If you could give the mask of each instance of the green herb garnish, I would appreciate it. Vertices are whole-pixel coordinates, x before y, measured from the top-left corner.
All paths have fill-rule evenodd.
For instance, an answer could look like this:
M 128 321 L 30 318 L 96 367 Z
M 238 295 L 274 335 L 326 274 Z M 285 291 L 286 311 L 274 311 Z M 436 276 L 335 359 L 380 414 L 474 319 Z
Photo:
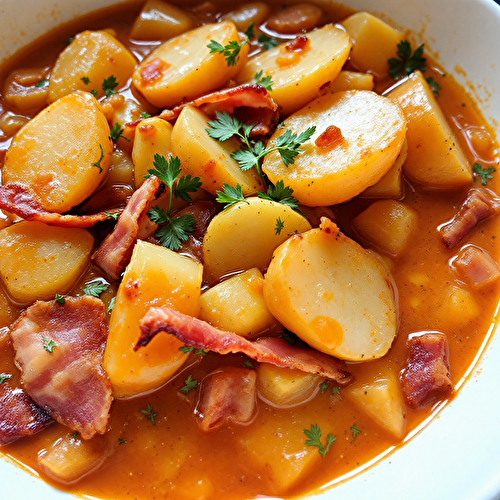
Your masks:
M 327 437 L 326 446 L 323 445 L 320 440 L 322 433 L 320 429 L 318 424 L 312 425 L 311 423 L 310 430 L 304 429 L 303 431 L 307 438 L 308 438 L 305 443 L 308 446 L 317 447 L 321 456 L 324 458 L 326 454 L 329 450 L 331 446 L 336 439 L 332 434 L 328 434 Z

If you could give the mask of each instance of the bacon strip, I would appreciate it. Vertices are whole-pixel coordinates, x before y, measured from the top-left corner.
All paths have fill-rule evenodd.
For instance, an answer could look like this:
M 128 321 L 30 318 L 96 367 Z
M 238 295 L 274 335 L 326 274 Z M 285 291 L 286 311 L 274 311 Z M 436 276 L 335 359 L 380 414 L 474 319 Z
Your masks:
M 138 237 L 141 220 L 145 217 L 149 204 L 156 196 L 162 182 L 156 176 L 152 175 L 134 193 L 127 204 L 112 232 L 107 236 L 93 255 L 94 262 L 112 278 L 117 280 L 129 261 L 133 247 Z
M 22 372 L 21 380 L 27 392 L 34 401 L 57 421 L 80 433 L 83 439 L 89 439 L 97 433 L 102 435 L 106 430 L 112 398 L 111 384 L 102 366 L 104 350 L 107 334 L 104 305 L 102 301 L 92 296 L 85 296 L 76 298 L 67 297 L 62 305 L 55 301 L 37 302 L 25 310 L 11 328 L 11 337 L 15 351 L 15 359 Z
M 266 338 L 253 343 L 231 332 L 219 330 L 205 322 L 164 307 L 162 308 L 151 308 L 140 322 L 141 330 L 141 335 L 134 350 L 146 345 L 160 332 L 165 332 L 176 337 L 186 345 L 216 352 L 220 354 L 243 353 L 256 361 L 269 363 L 277 366 L 297 369 L 309 373 L 317 374 L 333 380 L 342 385 L 349 383 L 353 377 L 347 371 L 345 363 L 335 358 L 311 349 L 303 349 L 292 346 L 282 339 L 274 338 Z
M 62 214 L 46 211 L 42 205 L 35 199 L 30 191 L 16 184 L 7 184 L 0 187 L 0 208 L 7 212 L 18 216 L 26 220 L 42 222 L 49 225 L 78 228 L 86 228 L 94 226 L 98 222 L 108 220 L 111 214 L 119 213 L 119 210 L 112 210 L 89 215 L 80 215 Z
M 236 87 L 215 92 L 176 107 L 171 110 L 164 110 L 159 116 L 167 121 L 172 121 L 176 120 L 183 108 L 187 106 L 195 107 L 214 120 L 217 111 L 221 112 L 225 111 L 230 114 L 235 114 L 243 123 L 255 125 L 251 132 L 250 136 L 261 135 L 267 135 L 278 120 L 278 106 L 272 99 L 266 89 L 260 85 L 250 84 L 245 84 Z

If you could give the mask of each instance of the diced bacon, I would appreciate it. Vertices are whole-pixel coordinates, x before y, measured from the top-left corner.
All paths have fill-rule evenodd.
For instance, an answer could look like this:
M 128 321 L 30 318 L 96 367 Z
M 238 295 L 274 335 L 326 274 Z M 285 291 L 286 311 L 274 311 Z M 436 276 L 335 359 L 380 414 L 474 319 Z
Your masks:
M 0 385 L 0 446 L 4 446 L 22 437 L 30 436 L 41 430 L 47 425 L 53 421 L 49 414 L 36 405 L 32 399 L 20 388 L 15 388 L 5 382 Z
M 137 240 L 140 228 L 141 220 L 147 216 L 147 212 L 149 205 L 155 198 L 161 186 L 161 182 L 156 176 L 152 175 L 134 193 L 127 204 L 112 232 L 107 236 L 93 255 L 93 261 L 113 279 L 118 279 L 128 263 L 130 259 L 134 244 Z
M 245 84 L 233 88 L 221 90 L 196 99 L 188 103 L 183 104 L 171 110 L 164 110 L 159 116 L 169 122 L 176 120 L 182 110 L 186 106 L 196 107 L 211 119 L 216 118 L 216 112 L 226 112 L 234 115 L 245 124 L 250 124 L 254 125 L 250 135 L 267 135 L 278 120 L 278 106 L 272 99 L 266 89 L 259 85 L 249 84 Z
M 441 234 L 443 242 L 447 248 L 453 248 L 481 222 L 491 216 L 498 214 L 500 207 L 500 199 L 494 193 L 487 189 L 483 188 L 472 188 L 469 192 L 467 197 L 453 218 L 446 223 L 441 225 L 438 229 Z
M 102 364 L 107 331 L 103 301 L 87 295 L 77 298 L 67 297 L 63 305 L 55 301 L 37 302 L 25 310 L 11 328 L 11 337 L 15 353 L 15 359 L 22 372 L 21 380 L 29 396 L 56 420 L 77 432 L 86 440 L 97 434 L 103 434 L 106 430 L 112 398 L 111 384 Z
M 407 403 L 412 409 L 425 409 L 432 405 L 441 398 L 445 397 L 453 390 L 448 359 L 448 347 L 446 335 L 439 332 L 430 332 L 421 335 L 412 337 L 409 341 L 409 353 L 406 367 L 403 371 L 401 379 L 403 392 Z
M 476 288 L 482 288 L 496 281 L 500 276 L 500 268 L 498 264 L 488 252 L 483 249 L 473 245 L 467 245 L 461 249 L 456 257 L 452 262 L 452 265 L 464 281 Z
M 201 398 L 194 412 L 199 416 L 198 424 L 202 430 L 207 431 L 218 428 L 229 422 L 244 424 L 250 422 L 255 414 L 256 404 L 256 372 L 251 369 L 232 367 L 224 367 L 210 374 L 204 379 L 201 390 Z
M 61 214 L 54 212 L 48 212 L 43 207 L 34 197 L 32 193 L 23 187 L 16 184 L 7 184 L 0 187 L 0 209 L 29 221 L 38 221 L 49 225 L 56 226 L 83 228 L 93 227 L 97 222 L 108 220 L 111 214 L 119 213 L 119 210 L 111 210 L 90 215 L 81 215 Z
M 293 41 L 289 42 L 286 46 L 286 50 L 290 51 L 291 52 L 296 52 L 304 50 L 309 44 L 310 46 L 310 41 L 308 37 L 304 35 L 298 35 Z
M 344 141 L 340 128 L 334 125 L 329 125 L 325 130 L 315 141 L 316 146 L 321 149 L 327 149 L 332 148 L 340 144 Z
M 176 337 L 186 345 L 216 352 L 220 354 L 243 353 L 256 361 L 269 363 L 277 366 L 297 369 L 309 373 L 318 374 L 335 381 L 342 386 L 353 380 L 351 374 L 347 371 L 345 363 L 335 358 L 311 349 L 304 349 L 289 345 L 286 341 L 278 338 L 265 338 L 255 342 L 250 341 L 231 332 L 223 331 L 216 328 L 203 321 L 180 313 L 168 308 L 162 308 L 151 308 L 140 322 L 141 328 L 141 335 L 137 343 L 135 350 L 146 345 L 160 332 L 165 332 Z

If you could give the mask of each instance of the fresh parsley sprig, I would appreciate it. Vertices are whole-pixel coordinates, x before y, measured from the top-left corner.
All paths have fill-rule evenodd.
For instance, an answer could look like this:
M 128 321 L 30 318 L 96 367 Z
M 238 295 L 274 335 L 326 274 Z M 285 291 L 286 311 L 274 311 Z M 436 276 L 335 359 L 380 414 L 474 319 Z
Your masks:
M 279 180 L 275 185 L 269 185 L 266 193 L 262 192 L 258 192 L 257 195 L 260 198 L 278 202 L 288 206 L 295 210 L 298 210 L 298 200 L 292 196 L 294 191 L 293 189 L 285 185 L 283 180 Z
M 109 139 L 114 142 L 118 142 L 117 141 L 120 137 L 124 139 L 125 141 L 130 142 L 130 139 L 124 136 L 123 134 L 123 130 L 121 124 L 117 121 L 113 126 L 110 131 Z
M 239 60 L 240 56 L 240 52 L 242 48 L 245 44 L 249 43 L 249 39 L 247 38 L 240 43 L 235 40 L 230 40 L 229 43 L 224 46 L 215 40 L 211 39 L 207 46 L 210 50 L 210 54 L 218 53 L 223 54 L 224 57 L 228 66 L 232 66 L 236 65 Z
M 239 202 L 243 202 L 248 203 L 243 194 L 241 185 L 239 184 L 234 188 L 227 183 L 223 183 L 223 191 L 217 190 L 216 193 L 216 201 L 219 203 L 224 204 L 224 208 L 227 208 Z
M 493 167 L 483 168 L 481 164 L 475 163 L 472 168 L 472 171 L 474 175 L 474 182 L 479 178 L 483 186 L 487 186 L 487 181 L 493 179 L 493 174 L 497 170 Z
M 275 47 L 280 43 L 274 38 L 264 34 L 260 34 L 257 39 L 258 42 L 263 45 L 264 50 L 268 51 Z
M 145 417 L 151 421 L 153 425 L 156 425 L 156 420 L 157 414 L 154 410 L 152 406 L 149 404 L 145 408 L 140 410 L 140 411 Z
M 187 378 L 184 383 L 185 384 L 180 390 L 183 394 L 187 394 L 198 386 L 198 381 L 192 378 L 192 374 L 189 374 Z
M 255 74 L 254 79 L 255 83 L 263 87 L 268 91 L 271 91 L 273 83 L 271 75 L 263 76 L 263 70 L 261 70 Z
M 118 86 L 118 83 L 115 76 L 111 75 L 110 77 L 104 79 L 102 84 L 101 87 L 104 92 L 104 94 L 108 97 L 118 92 L 114 89 Z
M 389 68 L 389 74 L 396 80 L 409 75 L 417 70 L 425 71 L 426 67 L 425 65 L 426 59 L 423 55 L 424 49 L 424 44 L 420 45 L 416 50 L 412 52 L 410 41 L 402 40 L 397 45 L 397 58 L 391 58 L 388 60 Z
M 326 446 L 323 445 L 320 440 L 322 433 L 318 424 L 311 424 L 310 429 L 304 429 L 303 431 L 308 439 L 304 442 L 308 446 L 317 447 L 320 455 L 324 458 L 329 449 L 336 439 L 330 432 L 327 436 Z
M 93 297 L 99 298 L 101 293 L 102 293 L 108 289 L 109 285 L 99 281 L 95 281 L 86 284 L 85 288 L 83 288 L 83 293 L 86 295 L 95 296 Z

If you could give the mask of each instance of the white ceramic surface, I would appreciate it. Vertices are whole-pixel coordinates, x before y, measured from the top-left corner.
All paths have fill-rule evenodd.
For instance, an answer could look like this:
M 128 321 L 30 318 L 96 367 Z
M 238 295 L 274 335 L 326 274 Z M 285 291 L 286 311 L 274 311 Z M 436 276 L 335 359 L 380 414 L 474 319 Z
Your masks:
M 500 334 L 496 334 L 488 344 L 485 352 L 454 401 L 445 407 L 433 421 L 405 445 L 363 472 L 318 496 L 321 500 L 500 500 L 500 399 L 498 387 L 500 380 Z M 417 34 L 415 42 L 425 42 L 427 48 L 478 100 L 486 118 L 497 128 L 500 121 L 500 23 L 500 8 L 491 0 L 344 0 L 353 8 L 377 13 L 400 28 L 408 28 Z M 111 0 L 0 0 L 0 61 L 26 43 L 34 39 L 52 27 L 91 10 L 118 2 Z M 36 498 L 40 500 L 68 499 L 67 495 L 53 489 L 11 463 L 0 459 L 0 500 Z

